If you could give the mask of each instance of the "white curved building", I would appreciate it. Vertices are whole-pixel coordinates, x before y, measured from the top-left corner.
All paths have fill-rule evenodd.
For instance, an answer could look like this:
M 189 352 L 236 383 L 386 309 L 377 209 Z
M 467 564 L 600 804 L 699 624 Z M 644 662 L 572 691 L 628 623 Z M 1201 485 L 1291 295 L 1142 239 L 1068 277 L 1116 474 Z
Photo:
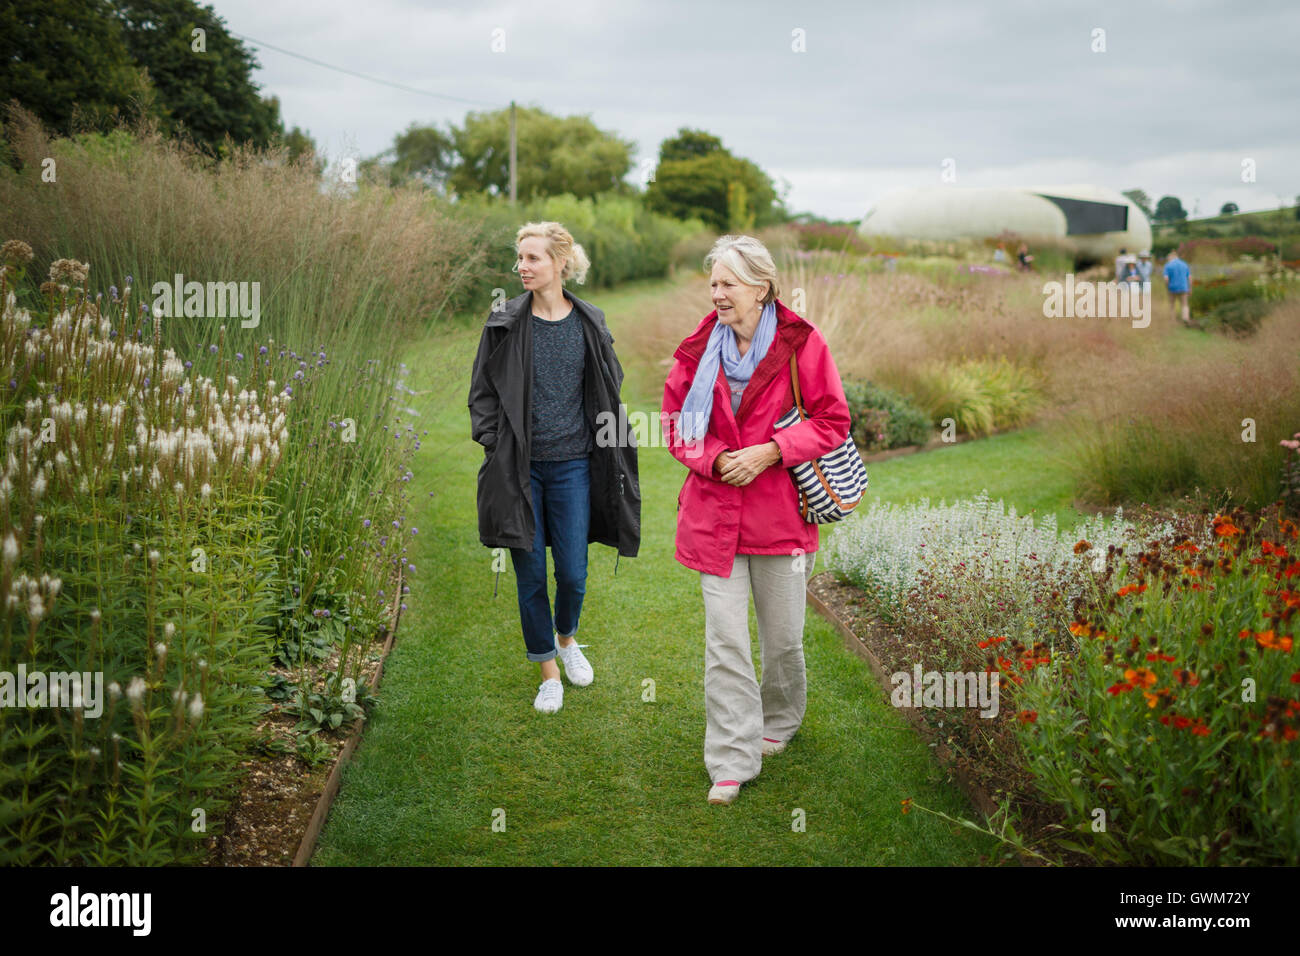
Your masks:
M 1147 217 L 1134 202 L 1116 191 L 1088 184 L 1029 187 L 974 187 L 940 186 L 913 188 L 892 193 L 876 204 L 862 219 L 858 230 L 861 235 L 884 235 L 903 238 L 951 240 L 961 238 L 985 239 L 1008 231 L 1016 233 L 1032 245 L 1034 238 L 1068 239 L 1086 256 L 1104 259 L 1115 256 L 1121 247 L 1133 254 L 1150 247 L 1153 234 Z

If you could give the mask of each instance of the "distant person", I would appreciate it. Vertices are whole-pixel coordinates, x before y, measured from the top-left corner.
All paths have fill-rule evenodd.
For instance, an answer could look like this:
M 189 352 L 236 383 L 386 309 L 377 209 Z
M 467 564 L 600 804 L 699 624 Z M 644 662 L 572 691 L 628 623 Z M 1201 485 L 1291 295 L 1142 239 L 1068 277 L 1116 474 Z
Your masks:
M 1003 244 L 999 243 L 993 254 L 993 260 L 997 263 L 1006 263 L 1008 258 Z
M 1126 248 L 1122 247 L 1114 262 L 1114 272 L 1116 281 L 1122 281 L 1125 274 L 1125 265 L 1128 260 Z
M 1163 272 L 1163 277 L 1167 286 L 1175 318 L 1180 320 L 1187 326 L 1192 327 L 1189 313 L 1190 269 L 1187 263 L 1179 257 L 1176 249 L 1169 253 Z
M 1031 271 L 1033 268 L 1032 263 L 1034 259 L 1033 255 L 1029 253 L 1028 245 L 1022 242 L 1019 247 L 1017 253 L 1018 268 L 1022 271 Z
M 1124 264 L 1124 272 L 1120 281 L 1129 284 L 1140 285 L 1142 281 L 1142 276 L 1137 262 L 1131 259 Z
M 1138 269 L 1142 282 L 1150 282 L 1153 270 L 1152 253 L 1148 250 L 1144 250 L 1139 253 Z

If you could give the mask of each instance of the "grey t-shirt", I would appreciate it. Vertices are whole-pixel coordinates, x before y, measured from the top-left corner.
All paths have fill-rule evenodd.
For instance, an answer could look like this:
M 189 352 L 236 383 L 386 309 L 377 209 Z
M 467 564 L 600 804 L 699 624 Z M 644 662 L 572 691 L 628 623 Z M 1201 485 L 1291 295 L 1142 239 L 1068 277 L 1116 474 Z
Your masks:
M 552 322 L 533 315 L 532 447 L 531 460 L 562 461 L 588 457 L 593 447 L 591 430 L 585 418 L 584 399 L 585 343 L 580 317 L 572 309 L 564 319 Z

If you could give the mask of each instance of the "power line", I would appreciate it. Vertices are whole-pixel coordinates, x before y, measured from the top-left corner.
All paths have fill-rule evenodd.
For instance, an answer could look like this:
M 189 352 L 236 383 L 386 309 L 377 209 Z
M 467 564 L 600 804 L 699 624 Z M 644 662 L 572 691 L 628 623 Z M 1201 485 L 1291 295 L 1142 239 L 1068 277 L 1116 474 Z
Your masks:
M 313 64 L 321 67 L 414 94 L 473 105 L 501 108 L 500 104 L 436 93 L 371 76 L 326 62 L 267 43 L 231 30 L 226 31 L 231 35 L 249 42 Z

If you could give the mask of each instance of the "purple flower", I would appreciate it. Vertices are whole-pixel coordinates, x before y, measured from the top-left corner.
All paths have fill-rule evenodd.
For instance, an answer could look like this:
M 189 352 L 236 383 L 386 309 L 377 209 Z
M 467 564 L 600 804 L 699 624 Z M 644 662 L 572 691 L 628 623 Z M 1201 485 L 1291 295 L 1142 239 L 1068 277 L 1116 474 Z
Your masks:
M 363 522 L 363 527 L 368 528 L 371 526 L 371 520 L 367 518 Z
M 187 370 L 192 368 L 192 361 L 188 360 L 184 362 L 184 366 Z
M 211 354 L 216 354 L 218 351 L 218 346 L 215 344 L 211 344 L 209 350 Z
M 119 296 L 117 287 L 115 285 L 111 285 L 109 290 L 110 296 L 113 301 L 118 301 Z
M 259 348 L 259 355 L 265 355 L 269 349 L 264 345 Z
M 244 356 L 242 352 L 237 352 L 235 357 L 239 360 L 243 360 Z

